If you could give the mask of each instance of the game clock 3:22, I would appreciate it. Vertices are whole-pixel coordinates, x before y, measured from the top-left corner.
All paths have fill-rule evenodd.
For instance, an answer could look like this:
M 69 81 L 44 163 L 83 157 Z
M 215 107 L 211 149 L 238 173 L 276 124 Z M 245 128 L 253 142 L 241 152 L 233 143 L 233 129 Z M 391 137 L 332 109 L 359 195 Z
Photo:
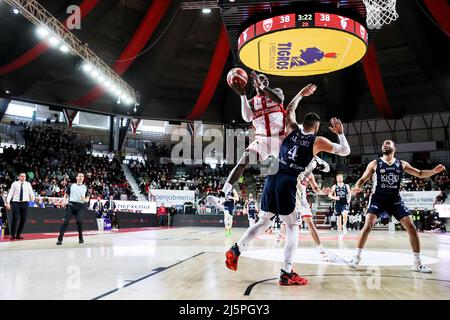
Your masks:
M 298 14 L 297 17 L 301 27 L 310 27 L 312 26 L 313 18 L 314 17 L 313 14 Z

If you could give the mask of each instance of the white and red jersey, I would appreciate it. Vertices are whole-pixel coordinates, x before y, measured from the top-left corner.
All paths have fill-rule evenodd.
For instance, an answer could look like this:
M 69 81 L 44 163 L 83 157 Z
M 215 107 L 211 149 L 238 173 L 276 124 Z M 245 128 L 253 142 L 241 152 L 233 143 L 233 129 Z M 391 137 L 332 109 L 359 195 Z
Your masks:
M 265 96 L 260 96 L 256 95 L 251 101 L 251 106 L 254 116 L 252 123 L 255 128 L 256 135 L 265 136 L 269 137 L 273 135 L 283 135 L 285 127 L 285 110 L 283 104 L 279 104 L 273 101 L 269 98 Z

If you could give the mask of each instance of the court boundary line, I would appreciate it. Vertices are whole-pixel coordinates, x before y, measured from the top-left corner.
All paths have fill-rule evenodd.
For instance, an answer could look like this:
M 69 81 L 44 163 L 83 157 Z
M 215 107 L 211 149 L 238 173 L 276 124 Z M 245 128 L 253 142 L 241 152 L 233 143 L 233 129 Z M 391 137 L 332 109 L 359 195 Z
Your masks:
M 301 276 L 308 277 L 330 277 L 353 276 L 358 276 L 369 277 L 374 275 L 372 274 L 358 274 L 353 273 L 349 274 L 330 274 L 316 275 L 318 274 L 303 275 Z M 381 274 L 380 277 L 393 278 L 409 279 L 434 281 L 450 283 L 450 280 L 446 280 L 431 278 L 424 278 L 422 279 L 413 277 L 394 275 L 385 275 Z M 261 283 L 263 283 L 269 281 L 276 280 L 279 278 L 271 278 L 269 279 L 261 280 L 253 283 L 249 285 L 246 289 L 244 293 L 244 296 L 250 296 L 251 292 L 255 286 Z M 356 270 L 359 271 L 365 271 L 363 270 Z
M 157 274 L 169 269 L 182 263 L 195 258 L 205 253 L 206 252 L 201 252 L 197 254 L 183 260 L 177 262 L 173 264 L 166 267 L 158 267 L 152 270 L 153 272 L 149 274 L 135 280 L 133 280 L 123 286 L 122 287 L 113 289 L 105 293 L 95 297 L 90 300 L 99 300 L 120 290 L 121 289 L 128 287 L 148 278 L 149 278 Z

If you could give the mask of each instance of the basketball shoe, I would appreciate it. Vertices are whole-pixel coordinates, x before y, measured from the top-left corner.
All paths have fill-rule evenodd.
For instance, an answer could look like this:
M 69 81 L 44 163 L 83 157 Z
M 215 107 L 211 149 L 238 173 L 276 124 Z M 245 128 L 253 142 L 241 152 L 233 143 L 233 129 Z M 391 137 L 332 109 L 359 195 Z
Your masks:
M 237 270 L 238 260 L 241 253 L 240 252 L 237 243 L 235 243 L 226 253 L 226 260 L 225 262 L 228 269 L 235 271 Z
M 283 286 L 300 285 L 304 285 L 308 284 L 308 279 L 306 278 L 301 277 L 296 273 L 295 273 L 293 269 L 291 273 L 286 272 L 282 268 L 279 281 L 279 285 Z

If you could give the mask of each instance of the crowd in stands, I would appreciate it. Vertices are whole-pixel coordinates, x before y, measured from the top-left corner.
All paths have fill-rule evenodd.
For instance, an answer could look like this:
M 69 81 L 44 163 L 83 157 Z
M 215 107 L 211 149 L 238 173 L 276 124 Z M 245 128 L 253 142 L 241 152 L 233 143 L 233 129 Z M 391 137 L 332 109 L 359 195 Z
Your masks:
M 92 144 L 88 141 L 84 141 L 70 129 L 64 126 L 50 126 L 42 125 L 32 126 L 28 124 L 22 124 L 22 132 L 25 142 L 25 146 L 13 148 L 12 146 L 4 148 L 3 152 L 0 156 L 0 183 L 4 189 L 8 189 L 11 184 L 20 172 L 25 172 L 37 195 L 43 197 L 60 197 L 64 196 L 66 188 L 69 184 L 75 182 L 75 177 L 78 172 L 84 173 L 86 183 L 92 197 L 100 196 L 107 199 L 112 194 L 116 200 L 135 200 L 136 198 L 127 182 L 119 158 L 110 159 L 107 155 L 100 157 L 92 156 Z

